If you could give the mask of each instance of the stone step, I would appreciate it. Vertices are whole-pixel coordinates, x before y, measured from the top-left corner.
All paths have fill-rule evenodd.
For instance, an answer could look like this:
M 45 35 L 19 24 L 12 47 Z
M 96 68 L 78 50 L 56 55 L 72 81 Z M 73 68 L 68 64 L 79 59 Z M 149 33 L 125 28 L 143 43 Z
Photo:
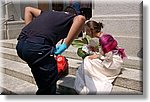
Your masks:
M 15 57 L 18 55 L 16 53 L 15 50 L 11 50 L 16 48 L 16 46 L 17 40 L 15 39 L 11 39 L 13 40 L 1 40 L 0 43 L 2 47 L 5 47 L 0 49 L 2 49 L 2 52 L 4 55 L 6 55 L 8 53 L 11 54 L 12 53 L 11 57 L 12 56 Z M 123 66 L 126 67 L 137 69 L 141 69 L 142 71 L 143 68 L 142 63 L 142 59 L 138 57 L 128 56 L 128 59 L 124 61 L 124 62 Z M 83 60 L 77 55 L 76 51 L 77 53 L 77 48 L 75 48 L 72 46 L 71 46 L 61 55 L 63 55 L 69 58 Z M 4 51 L 8 50 L 6 54 L 5 52 L 4 54 L 3 51 L 6 52 Z M 16 61 L 21 61 L 17 58 L 16 59 L 18 60 Z M 9 48 L 11 49 L 8 49 Z
M 123 46 L 123 48 L 127 49 L 131 49 L 130 50 L 126 50 L 127 55 L 130 56 L 137 57 L 137 60 L 139 55 L 138 54 L 141 49 L 141 43 L 136 43 L 135 45 L 135 42 L 140 42 L 141 40 L 141 38 L 136 38 L 135 40 L 132 36 L 129 40 L 129 37 L 116 37 L 117 40 L 119 44 Z M 17 40 L 15 39 L 13 39 L 9 41 L 9 40 L 4 41 L 6 40 L 1 41 L 1 42 L 3 46 L 3 47 L 16 48 L 11 46 L 13 45 L 14 46 L 15 46 L 17 42 Z M 76 51 L 78 49 L 76 48 L 75 48 L 71 46 L 67 49 L 69 50 L 72 49 Z M 132 45 L 130 47 L 126 47 L 129 45 Z M 128 43 L 127 40 L 126 39 L 128 39 Z M 97 40 L 96 38 L 95 40 Z
M 17 40 L 18 39 L 10 39 L 8 40 L 0 40 L 0 42 L 1 46 L 6 48 L 15 49 L 16 48 Z
M 1 75 L 3 79 L 0 85 L 1 91 L 0 93 L 4 95 L 17 95 L 15 94 L 22 95 L 35 95 L 37 88 L 37 86 L 36 85 L 20 79 L 7 75 L 3 73 L 0 73 L 0 77 Z M 58 79 L 57 86 L 57 93 L 60 95 L 77 95 L 77 94 L 74 89 L 73 86 L 75 85 L 73 85 L 75 78 L 74 76 L 70 75 L 69 75 L 65 77 L 59 80 Z M 117 86 L 113 86 L 112 92 L 109 94 L 116 95 L 114 94 L 123 95 L 142 95 L 142 92 L 129 89 L 122 88 Z
M 2 29 L 1 32 L 2 32 L 1 39 L 13 39 L 17 38 L 22 29 L 21 28 L 18 28 L 14 29 L 9 29 L 5 30 L 7 29 Z
M 3 27 L 1 30 L 2 34 L 1 37 L 2 35 L 1 39 L 16 39 L 21 31 L 22 29 L 25 25 L 24 21 L 19 21 L 21 20 L 17 21 L 8 21 L 4 23 L 2 27 Z
M 144 73 L 140 70 L 125 68 L 123 68 L 122 72 L 123 73 L 119 75 L 116 79 L 113 84 L 115 85 L 129 89 L 133 89 L 135 90 L 142 91 L 143 89 L 142 73 Z M 14 61 L 2 58 L 0 58 L 0 59 L 2 63 L 0 66 L 3 69 L 2 72 L 12 76 L 15 77 L 19 78 L 20 79 L 25 80 L 31 83 L 35 83 L 34 79 L 31 74 L 30 69 L 27 64 Z M 69 74 L 75 75 L 75 72 L 78 67 L 81 63 L 81 61 L 79 60 L 69 59 L 68 57 L 69 67 Z
M 37 89 L 36 85 L 34 84 L 32 84 L 28 82 L 14 77 L 1 73 L 0 72 L 0 76 L 2 76 L 2 78 L 1 82 L 0 87 L 2 90 L 2 94 L 13 94 L 11 95 L 18 94 L 22 94 L 20 95 L 26 94 L 31 95 L 35 94 L 35 93 Z
M 142 59 L 137 57 L 128 56 L 128 59 L 124 60 L 123 65 L 123 67 L 126 67 L 134 69 L 138 69 L 142 70 L 143 68 L 142 63 Z M 77 49 L 71 46 L 70 45 L 69 49 L 68 49 L 64 52 L 61 54 L 69 58 L 75 59 L 82 60 L 81 57 L 78 56 L 76 52 L 77 52 Z
M 0 76 L 2 76 L 2 80 L 0 86 L 1 91 L 0 93 L 3 95 L 35 95 L 37 90 L 37 86 L 35 84 L 31 83 L 28 82 L 11 76 L 0 72 Z M 63 86 L 62 84 L 62 80 L 64 84 L 65 83 L 67 82 L 64 82 L 62 78 L 61 80 L 58 80 L 57 87 L 57 92 L 56 92 L 58 95 L 63 94 L 76 94 L 75 89 L 74 91 L 73 87 L 69 86 Z M 63 88 L 63 89 L 60 88 L 64 87 Z
M 19 58 L 16 52 L 16 50 L 7 48 L 0 47 L 1 48 L 0 53 L 2 56 L 0 57 L 7 59 L 18 62 L 25 63 L 26 64 L 25 60 L 24 62 L 20 57 Z M 81 60 L 66 58 L 69 59 L 68 62 L 70 66 L 71 64 L 70 68 L 70 70 L 71 68 L 70 73 L 75 74 L 75 68 L 76 68 L 81 64 L 82 60 Z
M 14 29 L 18 28 L 22 29 L 25 25 L 25 22 L 21 20 L 17 21 L 9 21 L 6 23 L 5 21 L 4 26 L 7 26 L 8 29 Z
M 105 22 L 104 25 L 106 22 L 106 27 L 104 27 L 104 31 L 109 33 L 110 31 L 111 33 L 118 41 L 120 46 L 121 46 L 126 49 L 126 51 L 128 55 L 128 56 L 132 56 L 137 57 L 139 51 L 141 50 L 142 46 L 142 34 L 139 28 L 142 28 L 140 27 L 142 20 L 138 20 L 141 17 L 137 16 L 135 16 L 133 15 L 133 19 L 131 16 L 132 20 L 128 19 L 125 23 L 124 20 L 120 20 L 120 19 L 119 17 L 117 21 L 115 16 L 115 19 L 114 16 L 112 18 L 116 20 L 112 20 L 108 19 L 108 21 L 104 21 L 106 20 L 102 21 Z M 10 37 L 8 38 L 10 39 L 17 38 L 17 37 L 19 34 L 21 30 L 24 26 L 24 21 L 11 21 L 7 23 L 8 27 L 8 31 L 7 32 Z M 125 26 L 129 23 L 132 23 L 128 25 L 131 25 L 129 26 Z M 134 21 L 136 20 L 134 19 L 138 19 L 137 20 L 137 22 Z M 125 16 L 124 16 L 122 17 L 129 18 Z M 118 22 L 124 22 L 124 23 L 120 23 Z M 112 26 L 112 25 L 116 25 L 117 26 Z M 102 17 L 98 17 L 98 19 L 100 18 Z M 93 19 L 95 20 L 94 17 Z M 19 30 L 14 30 L 17 29 Z M 107 16 L 106 17 L 107 19 Z M 113 28 L 114 27 L 116 28 Z M 118 29 L 119 28 L 121 29 Z M 4 32 L 5 34 L 5 31 Z
M 121 87 L 117 86 L 114 85 L 110 94 L 113 95 L 140 95 L 141 94 L 142 96 L 142 92 L 134 90 Z M 73 85 L 75 78 L 75 76 L 71 75 L 69 75 L 67 76 L 61 80 L 58 81 L 59 86 L 64 88 L 59 88 L 61 89 L 65 89 L 62 91 L 60 90 L 60 92 L 64 92 L 68 92 L 68 90 L 66 87 L 70 88 L 69 89 L 73 89 L 72 91 L 70 90 L 70 92 L 73 92 L 74 94 L 74 90 L 73 88 L 74 84 Z M 66 93 L 62 93 L 64 94 Z

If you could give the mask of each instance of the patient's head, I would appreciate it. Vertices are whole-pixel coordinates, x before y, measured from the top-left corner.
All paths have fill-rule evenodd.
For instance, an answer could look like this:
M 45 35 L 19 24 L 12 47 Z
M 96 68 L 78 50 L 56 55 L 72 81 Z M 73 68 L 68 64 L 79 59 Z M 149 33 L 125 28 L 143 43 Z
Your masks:
M 104 53 L 106 53 L 110 51 L 115 50 L 118 44 L 116 40 L 110 35 L 109 34 L 105 34 L 101 36 L 99 40 L 101 46 Z

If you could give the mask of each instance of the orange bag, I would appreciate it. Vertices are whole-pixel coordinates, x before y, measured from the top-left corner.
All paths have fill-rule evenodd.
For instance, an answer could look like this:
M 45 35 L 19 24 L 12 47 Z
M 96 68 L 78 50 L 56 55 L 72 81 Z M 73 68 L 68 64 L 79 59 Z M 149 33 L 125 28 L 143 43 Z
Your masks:
M 57 56 L 56 57 L 57 64 L 58 72 L 58 77 L 61 78 L 67 75 L 68 73 L 68 64 L 69 66 L 68 61 L 64 56 L 59 55 Z

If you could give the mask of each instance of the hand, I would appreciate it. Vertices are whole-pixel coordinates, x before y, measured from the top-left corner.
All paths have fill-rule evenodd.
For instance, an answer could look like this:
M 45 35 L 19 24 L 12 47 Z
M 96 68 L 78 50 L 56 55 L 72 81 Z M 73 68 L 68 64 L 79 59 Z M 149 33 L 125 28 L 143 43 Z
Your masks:
M 91 54 L 88 58 L 92 60 L 93 59 L 95 59 L 99 56 L 96 54 L 92 55 Z
M 67 49 L 67 45 L 64 43 L 62 44 L 57 46 L 55 51 L 54 52 L 55 55 L 61 54 L 63 52 Z
M 89 44 L 88 49 L 93 52 L 98 52 L 99 50 L 96 46 L 92 46 L 90 45 Z

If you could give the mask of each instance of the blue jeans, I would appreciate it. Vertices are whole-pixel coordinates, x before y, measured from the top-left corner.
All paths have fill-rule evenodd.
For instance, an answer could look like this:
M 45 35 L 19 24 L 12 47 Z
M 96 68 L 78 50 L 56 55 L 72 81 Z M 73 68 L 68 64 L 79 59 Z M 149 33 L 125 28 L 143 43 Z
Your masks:
M 25 37 L 21 39 L 19 39 L 19 40 L 16 47 L 17 53 L 20 58 L 27 62 L 30 68 L 35 80 L 38 87 L 36 94 L 41 95 L 46 95 L 50 94 L 52 95 L 56 94 L 56 83 L 58 79 L 58 75 L 57 64 L 55 59 L 54 56 L 50 56 L 51 53 L 54 47 L 53 45 L 46 43 L 45 39 L 44 38 L 36 37 Z

